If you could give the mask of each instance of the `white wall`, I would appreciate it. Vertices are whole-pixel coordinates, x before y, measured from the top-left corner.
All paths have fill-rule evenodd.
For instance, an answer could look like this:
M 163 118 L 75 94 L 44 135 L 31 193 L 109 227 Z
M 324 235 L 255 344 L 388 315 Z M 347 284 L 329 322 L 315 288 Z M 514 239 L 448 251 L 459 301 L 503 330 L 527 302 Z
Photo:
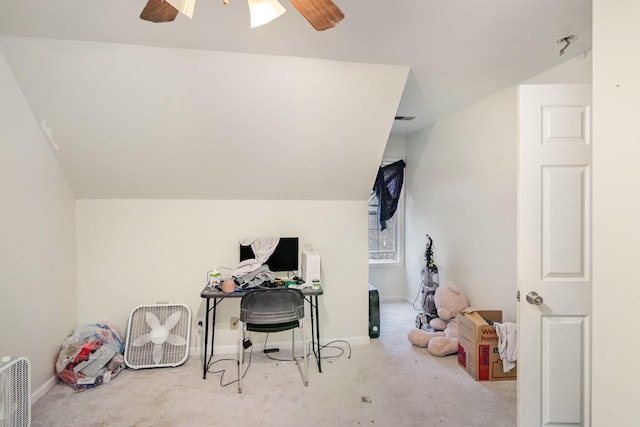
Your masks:
M 185 200 L 77 200 L 78 240 L 78 319 L 81 324 L 107 320 L 125 332 L 129 314 L 138 305 L 165 301 L 188 304 L 196 317 L 204 316 L 205 305 L 199 294 L 206 283 L 206 272 L 216 266 L 234 266 L 238 261 L 238 238 L 249 236 L 298 236 L 302 245 L 309 243 L 321 254 L 323 295 L 320 300 L 321 340 L 344 338 L 355 342 L 368 342 L 367 267 L 367 201 L 207 201 Z M 229 330 L 229 317 L 237 316 L 239 300 L 226 300 L 219 307 L 216 343 L 228 351 L 238 340 L 237 331 Z
M 640 14 L 640 3 L 636 1 L 614 0 L 594 0 L 593 83 L 594 87 L 593 112 L 594 125 L 593 212 L 593 346 L 592 421 L 594 426 L 637 426 L 640 419 L 640 408 L 636 402 L 640 392 L 640 375 L 637 310 L 640 299 L 640 221 L 640 170 L 637 165 L 640 154 L 639 102 L 640 98 L 640 61 L 638 57 L 640 34 L 637 19 Z
M 373 264 L 369 266 L 369 283 L 376 287 L 382 300 L 399 300 L 406 299 L 404 294 L 405 284 L 405 280 L 404 257 L 402 257 L 402 263 L 395 265 Z M 391 135 L 388 141 L 382 158 L 399 159 L 405 159 L 405 153 L 406 141 L 405 136 Z M 405 213 L 404 209 L 400 212 Z M 402 252 L 405 249 L 401 248 Z
M 439 269 L 441 284 L 453 282 L 460 286 L 472 305 L 480 308 L 503 310 L 504 320 L 516 321 L 516 201 L 517 157 L 517 86 L 513 85 L 439 121 L 428 129 L 407 137 L 406 213 L 406 295 L 413 298 L 420 284 L 419 272 L 424 263 L 425 234 L 429 234 L 434 241 L 434 260 Z M 591 82 L 591 56 L 585 54 L 521 83 L 544 83 Z
M 4 58 L 0 54 L 0 198 L 2 207 L 0 211 L 0 337 L 0 356 L 25 356 L 30 359 L 32 370 L 32 390 L 39 398 L 39 389 L 55 376 L 54 364 L 61 342 L 76 328 L 75 200 L 70 187 L 54 157 L 43 133 L 33 116 Z

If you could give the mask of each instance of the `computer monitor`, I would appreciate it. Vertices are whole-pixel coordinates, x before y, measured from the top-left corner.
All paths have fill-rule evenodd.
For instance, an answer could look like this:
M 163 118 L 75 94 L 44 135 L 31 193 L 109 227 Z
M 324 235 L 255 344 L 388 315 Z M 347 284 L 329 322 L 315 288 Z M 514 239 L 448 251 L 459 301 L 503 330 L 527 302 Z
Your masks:
M 299 266 L 298 237 L 284 237 L 279 239 L 279 241 L 274 251 L 265 263 L 272 272 L 297 271 Z M 251 246 L 246 246 L 240 245 L 240 261 L 255 258 L 255 256 Z

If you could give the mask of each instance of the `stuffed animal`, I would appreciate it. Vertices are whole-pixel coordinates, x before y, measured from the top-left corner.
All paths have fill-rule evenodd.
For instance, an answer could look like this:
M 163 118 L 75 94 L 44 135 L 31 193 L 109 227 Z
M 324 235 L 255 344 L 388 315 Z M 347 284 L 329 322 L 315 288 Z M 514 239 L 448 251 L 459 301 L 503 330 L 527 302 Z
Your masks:
M 436 290 L 434 300 L 437 311 L 438 317 L 431 320 L 429 325 L 437 331 L 433 332 L 425 331 L 421 329 L 414 329 L 409 332 L 408 337 L 410 342 L 415 346 L 428 348 L 429 352 L 435 356 L 444 356 L 457 353 L 458 349 L 458 323 L 456 317 L 458 313 L 469 307 L 468 300 L 459 288 L 454 283 L 449 283 L 443 286 L 439 286 Z

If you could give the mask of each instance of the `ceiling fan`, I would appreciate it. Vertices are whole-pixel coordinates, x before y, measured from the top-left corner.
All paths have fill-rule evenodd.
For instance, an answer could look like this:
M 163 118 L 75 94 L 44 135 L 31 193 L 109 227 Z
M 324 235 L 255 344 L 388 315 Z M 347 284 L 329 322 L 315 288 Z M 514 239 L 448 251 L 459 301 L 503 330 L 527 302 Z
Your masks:
M 336 25 L 344 18 L 344 14 L 332 0 L 289 0 L 293 5 L 307 20 L 317 31 L 321 31 L 332 28 Z M 192 17 L 196 0 L 148 0 L 140 16 L 141 19 L 157 23 L 162 22 L 169 22 L 174 20 L 179 12 Z M 252 17 L 252 28 L 265 23 L 284 13 L 284 8 L 275 0 L 248 0 Z M 278 10 L 272 17 L 258 23 L 254 23 L 254 11 L 265 3 L 269 3 L 271 7 Z M 223 3 L 227 4 L 228 0 L 223 0 Z

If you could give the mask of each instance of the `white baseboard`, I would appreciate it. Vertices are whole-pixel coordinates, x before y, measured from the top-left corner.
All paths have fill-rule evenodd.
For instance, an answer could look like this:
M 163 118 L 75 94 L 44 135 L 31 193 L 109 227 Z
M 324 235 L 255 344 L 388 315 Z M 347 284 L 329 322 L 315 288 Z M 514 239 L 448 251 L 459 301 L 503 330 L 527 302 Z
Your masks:
M 402 302 L 407 301 L 406 297 L 405 297 L 401 295 L 389 295 L 385 296 L 380 296 L 380 302 Z
M 60 381 L 59 377 L 56 375 L 54 375 L 41 386 L 31 394 L 31 403 L 34 404 L 50 390 Z
M 371 340 L 369 336 L 363 336 L 359 337 L 353 337 L 337 338 L 325 340 L 321 340 L 321 345 L 325 345 L 339 341 L 345 341 L 352 345 L 366 345 L 370 344 Z M 215 345 L 215 355 L 237 355 L 239 351 L 239 344 L 232 344 L 230 345 Z M 287 340 L 288 341 L 272 342 L 267 343 L 269 348 L 286 348 L 290 349 L 291 341 Z M 190 351 L 190 356 L 201 358 L 203 349 L 200 347 L 191 346 Z M 254 351 L 264 351 L 264 341 L 260 340 L 259 342 L 254 342 Z

